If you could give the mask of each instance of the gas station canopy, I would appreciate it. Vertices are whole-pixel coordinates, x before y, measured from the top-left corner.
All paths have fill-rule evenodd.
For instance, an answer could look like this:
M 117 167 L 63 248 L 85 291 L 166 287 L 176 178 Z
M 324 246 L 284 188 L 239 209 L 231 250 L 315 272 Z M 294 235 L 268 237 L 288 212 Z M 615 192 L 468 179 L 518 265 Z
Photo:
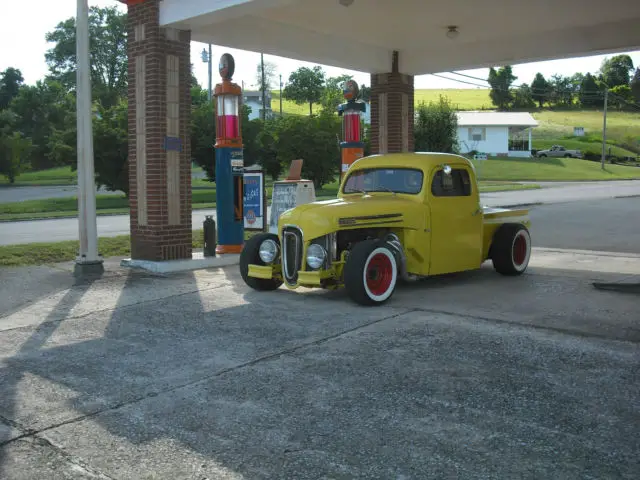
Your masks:
M 640 48 L 640 0 L 527 0 L 254 0 L 163 0 L 160 7 L 160 25 L 192 31 L 192 40 L 372 73 L 381 73 L 390 71 L 393 50 L 399 53 L 399 70 L 403 73 L 416 75 L 439 72 L 633 50 Z

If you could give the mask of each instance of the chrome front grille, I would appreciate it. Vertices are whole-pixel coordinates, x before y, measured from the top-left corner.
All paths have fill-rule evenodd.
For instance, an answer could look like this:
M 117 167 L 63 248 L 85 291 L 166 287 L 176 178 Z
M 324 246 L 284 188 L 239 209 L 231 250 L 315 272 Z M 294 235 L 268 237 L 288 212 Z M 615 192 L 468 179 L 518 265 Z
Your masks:
M 298 271 L 301 270 L 303 250 L 303 239 L 302 232 L 297 228 L 288 226 L 283 229 L 282 250 L 282 255 L 284 279 L 288 284 L 292 285 L 296 284 L 298 277 Z

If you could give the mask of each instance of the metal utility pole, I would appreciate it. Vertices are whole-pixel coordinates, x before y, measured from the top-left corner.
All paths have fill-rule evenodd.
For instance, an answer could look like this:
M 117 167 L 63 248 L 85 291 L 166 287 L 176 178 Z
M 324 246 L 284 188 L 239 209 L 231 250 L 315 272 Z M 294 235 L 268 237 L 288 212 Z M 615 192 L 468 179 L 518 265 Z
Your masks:
M 261 75 L 262 79 L 261 79 L 262 101 L 262 119 L 265 120 L 266 118 L 266 92 L 265 79 L 264 60 L 263 53 L 261 53 Z
M 77 0 L 76 36 L 77 72 L 76 100 L 77 114 L 77 158 L 78 196 L 79 250 L 74 271 L 76 275 L 87 273 L 100 273 L 104 271 L 103 261 L 98 254 L 94 164 L 92 122 L 92 107 L 90 73 L 89 30 L 89 15 L 88 0 Z
M 282 107 L 282 76 L 280 73 L 279 78 L 280 96 L 280 117 L 282 117 L 283 110 Z
M 601 165 L 601 169 L 604 170 L 605 168 L 606 144 L 606 121 L 607 117 L 608 95 L 608 88 L 605 88 L 604 97 L 604 104 L 603 127 L 603 133 L 602 148 Z
M 208 46 L 208 52 L 204 47 L 201 54 L 201 58 L 204 63 L 208 63 L 208 99 L 210 103 L 212 99 L 212 46 L 210 43 Z
M 212 99 L 212 45 L 208 43 L 208 99 L 210 103 Z

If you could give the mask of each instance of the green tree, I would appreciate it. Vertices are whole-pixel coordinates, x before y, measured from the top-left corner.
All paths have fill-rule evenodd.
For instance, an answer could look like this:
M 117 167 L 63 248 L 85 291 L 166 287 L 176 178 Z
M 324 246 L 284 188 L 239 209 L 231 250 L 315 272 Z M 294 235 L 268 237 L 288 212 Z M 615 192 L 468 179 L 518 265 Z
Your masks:
M 627 85 L 621 85 L 614 87 L 610 90 L 611 104 L 616 107 L 620 110 L 628 110 L 632 108 L 633 103 L 634 99 L 633 94 L 631 88 Z
M 331 77 L 326 80 L 324 89 L 321 101 L 323 110 L 327 110 L 330 112 L 336 112 L 338 105 L 344 102 L 343 89 L 344 85 L 348 80 L 352 79 L 352 75 L 343 75 L 336 77 Z
M 266 174 L 270 176 L 274 181 L 278 179 L 283 169 L 283 167 L 278 156 L 278 153 L 276 139 L 276 133 L 280 119 L 279 119 L 265 121 L 264 127 L 259 133 L 256 140 L 260 151 L 259 158 L 259 163 L 263 168 Z
M 513 108 L 518 109 L 528 109 L 535 108 L 536 104 L 533 98 L 533 94 L 531 88 L 526 84 L 522 84 L 521 86 L 514 90 L 514 98 L 512 104 Z
M 607 87 L 612 88 L 617 86 L 628 85 L 630 81 L 630 72 L 632 72 L 634 68 L 633 61 L 629 55 L 624 54 L 622 55 L 617 55 L 603 60 L 600 70 L 601 78 Z
M 258 90 L 262 92 L 263 90 L 268 91 L 273 90 L 277 74 L 277 65 L 270 61 L 264 61 L 264 83 L 263 85 L 262 66 L 262 62 L 258 62 L 256 70 L 256 85 L 258 85 Z
M 415 150 L 420 152 L 458 153 L 457 134 L 457 115 L 453 107 L 448 98 L 440 95 L 438 102 L 430 102 L 426 104 L 423 102 L 417 107 L 414 128 Z
M 594 77 L 591 73 L 587 73 L 584 77 L 580 86 L 578 97 L 581 106 L 587 108 L 599 107 L 603 105 L 603 94 Z
M 543 109 L 544 102 L 547 101 L 547 97 L 549 92 L 549 85 L 547 81 L 541 73 L 537 73 L 531 85 L 532 93 L 533 100 L 538 103 L 539 107 Z
M 16 128 L 32 140 L 33 145 L 32 149 L 31 162 L 32 169 L 39 170 L 62 165 L 69 165 L 75 162 L 75 150 L 76 146 L 75 133 L 76 128 L 75 109 L 75 98 L 73 94 L 68 92 L 60 83 L 50 78 L 46 78 L 33 85 L 26 85 L 21 87 L 19 93 L 12 101 L 10 107 L 17 117 Z
M 249 115 L 251 112 L 251 108 L 243 104 L 243 106 L 241 125 L 241 130 L 243 145 L 243 154 L 245 165 L 246 166 L 259 163 L 260 155 L 260 147 L 258 143 L 258 136 L 264 127 L 264 121 L 260 117 L 249 121 Z
M 277 122 L 276 137 L 276 144 L 277 156 L 284 165 L 288 165 L 294 159 L 303 159 L 302 175 L 314 182 L 314 186 L 318 189 L 335 179 L 340 159 L 340 152 L 337 138 L 340 130 L 340 119 L 331 112 L 322 111 L 318 116 L 306 117 L 294 116 L 284 117 Z
M 634 75 L 630 82 L 630 86 L 635 102 L 640 103 L 640 68 L 639 66 L 636 70 Z
M 308 103 L 310 115 L 313 115 L 313 104 L 321 102 L 325 80 L 325 74 L 320 66 L 316 66 L 311 69 L 306 67 L 302 67 L 292 73 L 289 77 L 288 83 L 283 91 L 283 97 L 293 101 L 299 105 Z
M 29 156 L 31 148 L 31 141 L 21 133 L 15 129 L 16 117 L 14 113 L 8 110 L 2 110 L 0 113 L 0 174 L 6 177 L 10 183 L 14 183 L 16 177 L 23 171 L 27 169 Z
M 573 104 L 572 82 L 570 77 L 566 77 L 561 75 L 556 74 L 551 77 L 549 82 L 550 94 L 549 103 L 557 107 L 564 108 L 569 107 Z
M 371 87 L 364 84 L 363 83 L 360 87 L 360 96 L 363 101 L 368 103 L 371 99 Z
M 91 79 L 93 98 L 107 107 L 115 105 L 127 94 L 127 47 L 126 14 L 121 13 L 114 7 L 101 8 L 91 7 L 89 15 L 90 49 Z M 75 18 L 70 18 L 57 25 L 53 31 L 46 34 L 46 41 L 55 44 L 51 49 L 46 52 L 45 57 L 52 77 L 57 80 L 68 90 L 74 90 L 76 83 L 76 31 Z
M 197 89 L 193 88 L 192 93 L 191 128 L 190 134 L 191 154 L 193 160 L 198 166 L 202 167 L 210 181 L 215 181 L 215 151 L 214 146 L 216 139 L 215 113 L 213 103 L 207 101 L 207 92 L 204 92 L 204 101 L 202 101 L 202 94 L 197 93 Z
M 0 73 L 0 110 L 8 108 L 11 102 L 18 94 L 23 84 L 24 80 L 20 70 L 10 67 L 1 72 Z
M 494 105 L 495 105 L 501 110 L 507 110 L 510 106 L 513 100 L 513 95 L 511 91 L 511 84 L 518 78 L 512 74 L 512 66 L 508 65 L 495 70 L 492 66 L 489 71 L 488 82 L 491 88 L 490 97 Z
M 111 107 L 98 106 L 96 117 L 93 122 L 93 137 L 94 147 L 95 177 L 96 185 L 105 187 L 112 191 L 123 191 L 128 197 L 129 193 L 128 148 L 128 106 L 127 101 L 123 99 L 117 104 Z

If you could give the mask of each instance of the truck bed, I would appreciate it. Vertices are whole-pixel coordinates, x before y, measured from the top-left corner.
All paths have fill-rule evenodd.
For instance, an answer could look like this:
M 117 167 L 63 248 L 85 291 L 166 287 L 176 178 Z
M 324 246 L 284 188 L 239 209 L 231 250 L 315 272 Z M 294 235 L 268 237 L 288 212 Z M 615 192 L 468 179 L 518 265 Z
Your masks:
M 512 209 L 489 207 L 482 207 L 483 219 L 483 258 L 488 259 L 488 252 L 495 232 L 503 223 L 521 223 L 529 229 L 531 225 L 528 209 Z

